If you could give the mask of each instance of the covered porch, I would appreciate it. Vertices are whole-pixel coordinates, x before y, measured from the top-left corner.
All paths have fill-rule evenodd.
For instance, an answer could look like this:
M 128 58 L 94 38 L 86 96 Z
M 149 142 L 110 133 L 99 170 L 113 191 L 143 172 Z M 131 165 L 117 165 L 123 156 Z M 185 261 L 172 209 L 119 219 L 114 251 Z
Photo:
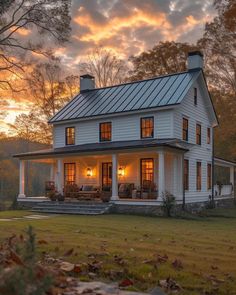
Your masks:
M 28 200 L 25 191 L 25 167 L 26 161 L 42 162 L 50 165 L 50 183 L 55 186 L 56 191 L 67 199 L 82 200 L 87 196 L 93 200 L 104 200 L 116 203 L 129 202 L 160 202 L 164 193 L 167 192 L 174 195 L 178 201 L 182 201 L 184 196 L 183 183 L 183 168 L 184 154 L 187 149 L 181 146 L 159 145 L 153 146 L 135 147 L 131 149 L 123 148 L 106 150 L 65 152 L 65 149 L 59 153 L 55 150 L 44 152 L 35 152 L 30 154 L 20 155 L 19 194 L 18 199 Z

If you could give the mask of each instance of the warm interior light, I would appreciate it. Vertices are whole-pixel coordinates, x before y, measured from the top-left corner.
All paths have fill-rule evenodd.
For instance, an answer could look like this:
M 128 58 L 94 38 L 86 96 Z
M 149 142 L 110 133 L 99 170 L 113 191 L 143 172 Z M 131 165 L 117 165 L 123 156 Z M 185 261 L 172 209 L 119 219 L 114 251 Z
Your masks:
M 88 177 L 92 176 L 92 169 L 91 168 L 87 168 L 87 175 Z
M 124 171 L 124 167 L 119 167 L 118 171 L 118 175 L 121 177 L 122 176 L 124 176 L 125 172 Z

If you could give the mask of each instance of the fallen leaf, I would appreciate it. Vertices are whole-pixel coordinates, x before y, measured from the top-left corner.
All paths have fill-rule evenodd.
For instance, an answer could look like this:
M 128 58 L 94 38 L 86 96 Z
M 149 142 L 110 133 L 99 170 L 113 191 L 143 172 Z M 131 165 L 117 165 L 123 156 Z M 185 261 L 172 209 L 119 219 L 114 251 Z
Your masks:
M 22 265 L 23 267 L 24 264 L 22 260 L 19 255 L 15 254 L 17 253 L 12 250 L 10 250 L 10 259 L 14 262 L 19 265 Z
M 131 280 L 127 278 L 128 279 L 125 279 L 119 283 L 119 287 L 127 287 L 133 285 L 133 281 L 131 281 Z
M 44 240 L 40 240 L 39 239 L 38 244 L 48 244 L 48 242 Z
M 76 273 L 81 273 L 82 271 L 81 266 L 77 264 L 75 264 L 74 267 L 73 271 Z
M 74 264 L 67 262 L 62 262 L 60 266 L 60 269 L 66 272 L 72 272 L 74 269 Z
M 72 247 L 71 249 L 65 252 L 63 256 L 65 257 L 68 256 L 72 255 L 74 250 Z

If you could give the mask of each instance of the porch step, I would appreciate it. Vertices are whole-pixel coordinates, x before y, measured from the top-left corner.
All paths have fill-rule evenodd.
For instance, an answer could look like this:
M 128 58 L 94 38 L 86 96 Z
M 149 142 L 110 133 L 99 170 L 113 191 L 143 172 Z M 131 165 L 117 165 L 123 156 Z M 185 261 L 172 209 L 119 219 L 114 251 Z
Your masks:
M 112 204 L 107 203 L 91 202 L 73 202 L 42 202 L 44 203 L 39 203 L 35 206 L 33 207 L 31 211 L 34 212 L 48 213 L 61 214 L 69 214 L 88 215 L 96 215 L 108 213 L 112 205 Z

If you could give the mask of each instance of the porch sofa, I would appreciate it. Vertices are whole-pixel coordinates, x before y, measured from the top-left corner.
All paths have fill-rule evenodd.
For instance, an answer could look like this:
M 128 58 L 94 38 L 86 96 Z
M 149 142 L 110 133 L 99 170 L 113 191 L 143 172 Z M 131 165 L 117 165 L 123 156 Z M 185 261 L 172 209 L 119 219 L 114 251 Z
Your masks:
M 80 187 L 76 184 L 67 184 L 69 185 L 65 185 L 63 192 L 65 197 L 68 198 L 72 198 L 88 200 L 95 199 L 100 197 L 100 188 L 96 186 L 90 185 L 84 185 Z

